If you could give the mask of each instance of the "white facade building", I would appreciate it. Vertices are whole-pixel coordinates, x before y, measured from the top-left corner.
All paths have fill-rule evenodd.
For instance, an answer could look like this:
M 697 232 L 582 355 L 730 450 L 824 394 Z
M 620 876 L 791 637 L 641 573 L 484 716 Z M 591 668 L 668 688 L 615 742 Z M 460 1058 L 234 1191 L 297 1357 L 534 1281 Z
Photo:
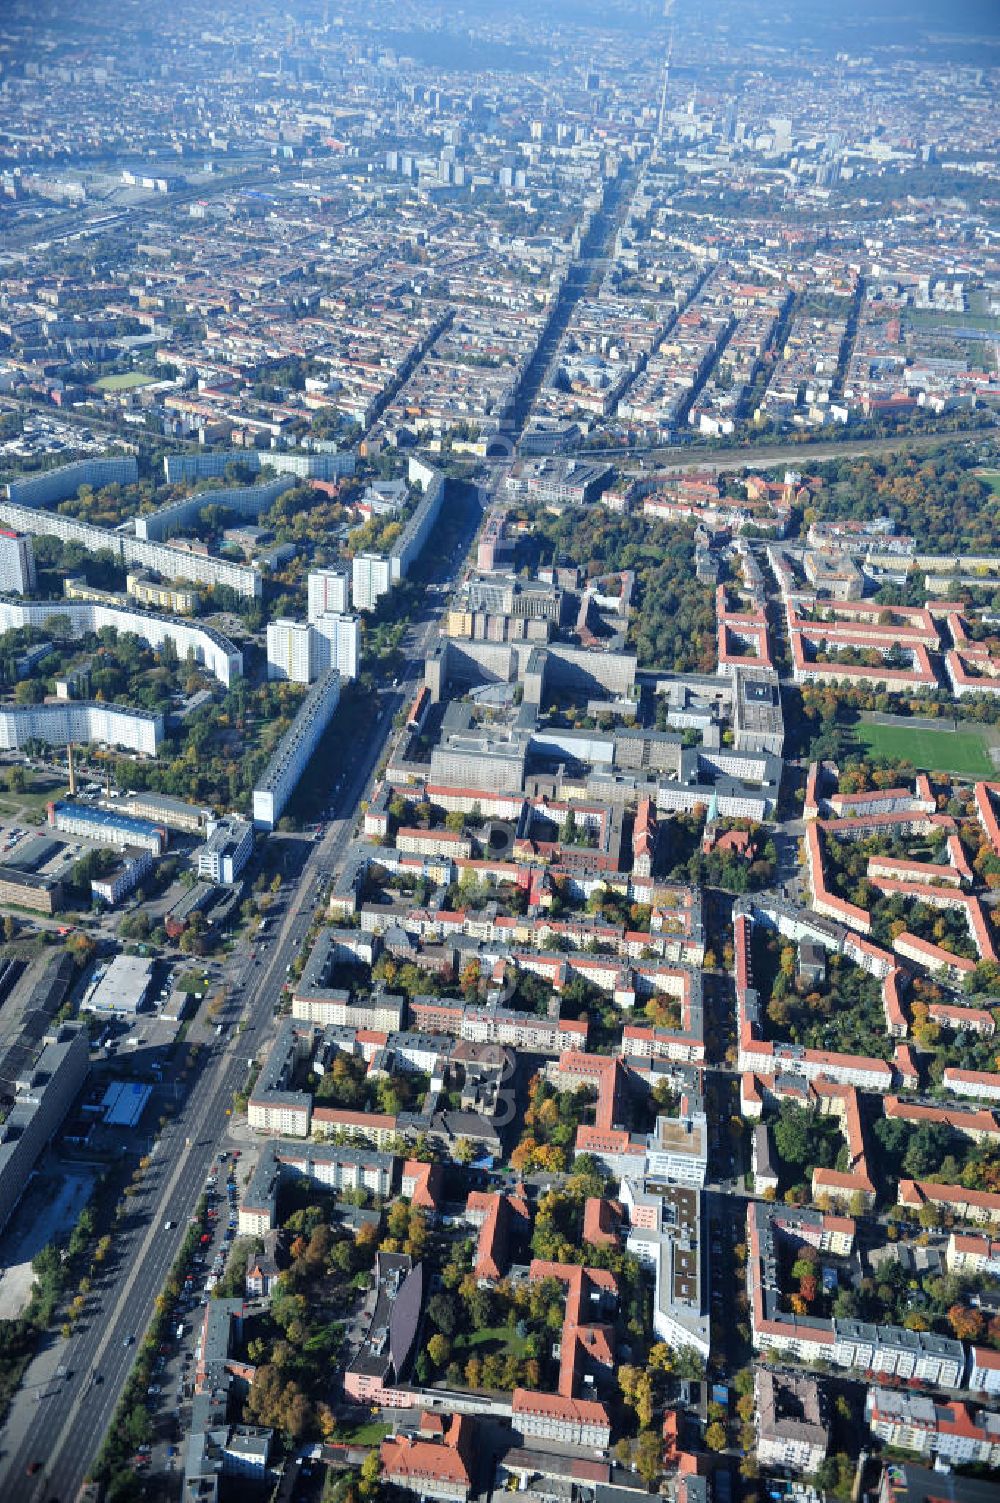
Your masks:
M 22 750 L 32 738 L 57 746 L 94 743 L 120 747 L 149 756 L 156 756 L 163 734 L 163 719 L 159 714 L 112 704 L 81 701 L 37 705 L 0 707 L 0 750 Z
M 355 610 L 374 610 L 380 597 L 388 592 L 392 583 L 390 564 L 388 558 L 368 553 L 360 553 L 352 560 L 352 605 Z
M 96 490 L 111 484 L 136 484 L 138 477 L 137 459 L 130 455 L 112 455 L 87 458 L 37 474 L 24 476 L 10 481 L 6 486 L 7 497 L 11 502 L 29 507 L 44 507 L 75 496 L 81 486 L 88 485 Z
M 104 876 L 91 879 L 91 896 L 111 907 L 116 906 L 125 896 L 139 885 L 146 873 L 153 869 L 153 856 L 149 849 L 127 848 L 123 851 L 122 863 L 114 870 Z
M 252 854 L 254 840 L 252 823 L 235 817 L 228 817 L 209 827 L 208 840 L 197 850 L 197 867 L 198 875 L 218 884 L 230 885 L 235 882 Z
M 313 624 L 321 614 L 329 613 L 346 614 L 350 607 L 351 582 L 347 569 L 330 568 L 310 572 L 307 577 L 308 597 L 308 621 Z
M 317 617 L 310 629 L 312 636 L 311 646 L 313 672 L 316 676 L 334 667 L 344 679 L 356 679 L 359 672 L 360 648 L 360 622 L 358 617 L 341 613 L 325 612 Z
M 121 633 L 132 633 L 144 640 L 153 650 L 159 650 L 169 640 L 181 661 L 190 655 L 227 687 L 243 674 L 242 652 L 231 640 L 211 627 L 174 617 L 105 602 L 85 599 L 65 599 L 56 601 L 22 601 L 0 600 L 0 632 L 31 626 L 42 629 L 48 619 L 55 616 L 66 622 L 74 636 L 111 626 Z
M 6 529 L 0 529 L 0 593 L 30 594 L 36 589 L 36 575 L 31 537 Z
M 332 669 L 313 686 L 289 729 L 284 735 L 253 794 L 253 821 L 258 828 L 273 829 L 339 703 L 340 693 L 340 675 Z
M 267 628 L 266 641 L 268 678 L 272 680 L 286 680 L 301 684 L 309 684 L 314 676 L 312 664 L 312 628 L 306 623 L 296 622 L 283 618 L 270 623 Z

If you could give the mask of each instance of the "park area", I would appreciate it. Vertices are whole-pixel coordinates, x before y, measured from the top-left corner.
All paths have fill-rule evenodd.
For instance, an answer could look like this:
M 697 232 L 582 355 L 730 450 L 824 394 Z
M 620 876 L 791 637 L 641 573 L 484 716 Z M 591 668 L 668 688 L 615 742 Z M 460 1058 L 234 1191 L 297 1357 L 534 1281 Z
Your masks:
M 934 729 L 925 722 L 910 724 L 900 722 L 889 724 L 863 719 L 852 729 L 857 746 L 864 748 L 870 755 L 898 762 L 908 761 L 919 770 L 944 773 L 971 778 L 990 777 L 995 771 L 983 729 L 973 726 L 953 728 L 953 722 Z

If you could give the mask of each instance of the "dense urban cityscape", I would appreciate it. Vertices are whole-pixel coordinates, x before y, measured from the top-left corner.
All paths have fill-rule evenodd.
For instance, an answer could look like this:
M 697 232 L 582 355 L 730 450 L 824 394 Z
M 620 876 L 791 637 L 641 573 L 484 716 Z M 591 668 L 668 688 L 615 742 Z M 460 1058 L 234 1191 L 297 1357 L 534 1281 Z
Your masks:
M 9 0 L 0 10 L 0 1498 L 16 1503 L 497 1503 L 506 1492 L 539 1503 L 993 1503 L 1000 1475 L 1000 29 L 994 5 L 744 0 L 464 0 L 181 1 L 162 9 L 130 0 Z

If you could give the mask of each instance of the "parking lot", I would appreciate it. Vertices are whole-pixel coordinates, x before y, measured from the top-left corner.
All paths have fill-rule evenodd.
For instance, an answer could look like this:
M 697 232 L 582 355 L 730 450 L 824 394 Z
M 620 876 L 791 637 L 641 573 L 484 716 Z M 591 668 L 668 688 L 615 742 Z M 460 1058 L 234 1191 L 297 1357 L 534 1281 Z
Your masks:
M 235 1237 L 238 1222 L 240 1150 L 219 1155 L 204 1188 L 208 1202 L 204 1227 L 185 1274 L 182 1294 L 170 1313 L 169 1330 L 154 1361 L 152 1379 L 147 1391 L 147 1404 L 154 1423 L 155 1440 L 151 1445 L 138 1448 L 132 1462 L 139 1475 L 168 1474 L 183 1469 L 183 1458 L 201 1342 L 203 1312 L 225 1270 Z

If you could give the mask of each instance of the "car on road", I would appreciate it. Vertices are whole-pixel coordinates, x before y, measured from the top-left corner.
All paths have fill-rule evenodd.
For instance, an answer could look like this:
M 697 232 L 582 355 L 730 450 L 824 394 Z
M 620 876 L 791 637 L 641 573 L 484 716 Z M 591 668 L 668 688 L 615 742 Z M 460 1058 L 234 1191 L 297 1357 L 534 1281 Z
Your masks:
M 28 1463 L 26 1470 L 26 1474 L 29 1476 L 33 1476 L 37 1474 L 41 1468 L 41 1462 L 37 1460 L 33 1460 Z
M 134 1334 L 128 1334 L 123 1341 L 123 1346 L 127 1348 L 133 1344 L 135 1340 Z

